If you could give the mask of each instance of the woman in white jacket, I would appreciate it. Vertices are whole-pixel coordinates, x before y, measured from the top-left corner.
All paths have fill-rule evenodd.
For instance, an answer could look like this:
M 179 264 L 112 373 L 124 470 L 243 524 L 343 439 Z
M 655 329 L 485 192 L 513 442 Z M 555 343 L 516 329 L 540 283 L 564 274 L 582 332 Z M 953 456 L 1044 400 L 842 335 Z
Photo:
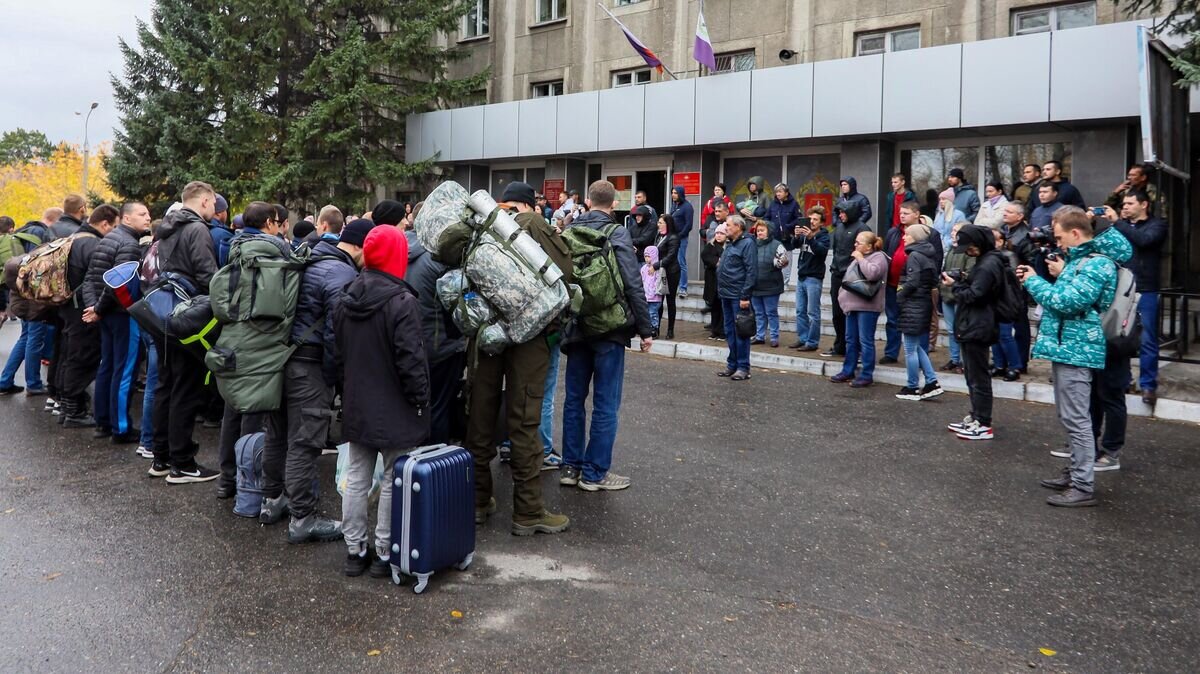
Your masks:
M 985 200 L 981 205 L 974 224 L 997 230 L 1003 230 L 1003 209 L 1009 202 L 1006 196 L 1003 183 L 997 179 L 988 183 L 985 187 Z

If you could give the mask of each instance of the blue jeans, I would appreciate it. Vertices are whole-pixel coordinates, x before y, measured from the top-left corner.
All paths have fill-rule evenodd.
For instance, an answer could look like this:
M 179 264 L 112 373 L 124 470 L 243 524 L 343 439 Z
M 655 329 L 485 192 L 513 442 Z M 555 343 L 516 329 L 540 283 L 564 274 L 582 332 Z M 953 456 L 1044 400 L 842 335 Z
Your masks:
M 901 335 L 898 325 L 898 321 L 900 312 L 897 294 L 897 288 L 889 285 L 885 290 L 885 315 L 886 319 L 885 330 L 886 338 L 884 352 L 884 356 L 894 359 L 898 358 L 901 345 Z
M 659 327 L 662 308 L 662 300 L 655 302 L 648 301 L 647 304 L 650 316 L 652 328 L 656 331 Z
M 960 348 L 954 334 L 954 325 L 956 310 L 956 305 L 948 303 L 943 303 L 943 314 L 946 325 L 946 335 L 949 346 L 951 361 L 958 364 L 962 363 Z
M 158 383 L 158 355 L 152 338 L 144 332 L 141 335 L 141 340 L 145 347 L 147 362 L 145 389 L 143 399 L 141 423 L 141 436 L 140 445 L 149 448 L 153 447 L 154 423 L 153 425 L 155 391 Z
M 549 349 L 549 364 L 544 385 L 544 393 L 539 431 L 539 435 L 544 449 L 544 456 L 553 453 L 553 423 L 555 392 L 557 387 L 560 351 L 556 344 Z
M 814 347 L 819 346 L 821 321 L 821 301 L 822 279 L 818 277 L 808 277 L 798 280 L 795 298 L 797 334 L 798 341 L 803 342 L 807 346 Z
M 751 297 L 751 304 L 755 314 L 756 324 L 756 333 L 755 338 L 764 341 L 768 328 L 770 332 L 770 340 L 778 341 L 779 335 L 779 315 L 778 308 L 780 295 L 770 295 Z
M 42 347 L 40 356 L 41 360 L 52 361 L 54 354 L 54 350 L 56 329 L 55 325 L 49 324 L 39 324 L 43 326 L 43 334 Z
M 923 374 L 926 385 L 937 381 L 937 376 L 927 353 L 928 333 L 916 336 L 902 335 L 902 338 L 905 354 L 907 380 L 906 384 L 908 388 L 919 390 L 919 374 Z
M 682 292 L 686 291 L 688 286 L 688 265 L 687 261 L 688 237 L 684 236 L 679 239 L 678 259 L 680 268 L 680 272 L 679 291 Z
M 1157 380 L 1159 349 L 1159 292 L 1143 292 L 1140 297 L 1137 309 L 1142 322 L 1143 329 L 1139 357 L 1140 372 L 1139 377 L 1139 388 L 1145 391 L 1154 391 L 1157 387 Z
M 130 431 L 132 425 L 129 413 L 140 344 L 140 330 L 138 325 L 127 313 L 115 313 L 102 317 L 100 322 L 101 360 L 95 379 L 94 414 L 97 426 L 111 429 L 114 434 L 124 434 Z
M 999 342 L 992 347 L 993 363 L 994 367 L 1005 370 L 1018 370 L 1024 366 L 1014 334 L 1014 323 L 999 323 Z
M 581 469 L 583 480 L 594 482 L 603 480 L 610 468 L 618 424 L 618 415 L 622 394 L 626 345 L 610 341 L 572 343 L 567 351 L 563 421 L 563 464 Z M 590 390 L 594 394 L 591 424 L 588 430 L 585 405 Z
M 862 368 L 859 378 L 872 380 L 875 367 L 875 333 L 880 312 L 853 311 L 846 315 L 846 353 L 843 365 L 842 374 L 853 377 L 861 354 Z
M 736 326 L 736 317 L 740 309 L 740 300 L 734 299 L 720 298 L 722 309 L 727 343 L 729 350 L 727 361 L 727 369 L 737 371 L 749 372 L 750 362 L 750 339 L 738 337 Z
M 5 388 L 13 386 L 16 372 L 24 362 L 26 389 L 39 389 L 44 388 L 41 376 L 41 357 L 47 332 L 53 328 L 45 323 L 21 320 L 20 334 L 13 347 L 0 379 L 0 387 Z

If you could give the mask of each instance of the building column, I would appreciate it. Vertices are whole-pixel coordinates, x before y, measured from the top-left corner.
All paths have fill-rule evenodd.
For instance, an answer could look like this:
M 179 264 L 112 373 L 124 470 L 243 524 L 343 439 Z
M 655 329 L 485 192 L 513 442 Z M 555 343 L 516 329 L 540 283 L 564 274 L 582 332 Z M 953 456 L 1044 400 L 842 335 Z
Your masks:
M 894 143 L 887 141 L 872 141 L 844 142 L 841 147 L 841 176 L 853 176 L 857 180 L 858 191 L 866 196 L 870 201 L 873 215 L 869 225 L 878 235 L 883 235 L 890 223 L 880 222 L 883 200 L 891 190 L 890 177 L 894 171 L 896 152 Z

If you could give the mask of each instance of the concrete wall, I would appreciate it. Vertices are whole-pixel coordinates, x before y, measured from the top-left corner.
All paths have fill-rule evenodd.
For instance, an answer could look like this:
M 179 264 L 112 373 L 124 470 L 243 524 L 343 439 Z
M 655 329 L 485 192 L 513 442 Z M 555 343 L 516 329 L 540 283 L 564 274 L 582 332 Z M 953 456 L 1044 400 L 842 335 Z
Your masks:
M 717 54 L 754 49 L 758 68 L 853 57 L 856 34 L 909 26 L 920 26 L 922 48 L 1009 36 L 1012 10 L 1048 4 L 1043 0 L 903 0 L 800 0 L 782 1 L 707 0 L 705 5 L 707 25 Z M 533 83 L 563 79 L 566 93 L 610 89 L 612 71 L 645 66 L 641 58 L 634 53 L 615 24 L 590 0 L 570 0 L 567 20 L 545 24 L 535 24 L 535 0 L 491 0 L 489 36 L 458 42 L 468 56 L 451 68 L 451 74 L 460 75 L 492 68 L 487 102 L 502 102 L 530 98 Z M 696 77 L 700 67 L 690 56 L 699 4 L 696 0 L 646 0 L 627 7 L 612 7 L 612 0 L 605 0 L 606 5 L 681 78 Z M 1128 16 L 1108 0 L 1096 0 L 1097 24 L 1140 18 Z M 785 47 L 798 54 L 788 62 L 781 61 L 778 54 Z

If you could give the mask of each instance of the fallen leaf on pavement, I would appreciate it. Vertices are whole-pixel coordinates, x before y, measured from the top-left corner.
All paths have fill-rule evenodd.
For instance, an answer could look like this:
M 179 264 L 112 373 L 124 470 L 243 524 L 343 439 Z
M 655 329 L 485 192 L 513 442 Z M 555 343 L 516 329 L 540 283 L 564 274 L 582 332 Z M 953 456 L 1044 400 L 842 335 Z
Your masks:
M 54 572 L 48 574 L 44 576 L 44 580 L 51 581 L 61 576 L 63 574 L 60 572 Z
M 381 651 L 378 649 L 373 649 L 367 652 L 367 656 L 373 657 L 381 655 Z
M 1040 653 L 1046 656 L 1053 656 L 1058 653 L 1054 650 L 1042 647 L 1043 648 L 1039 648 Z
M 2 512 L 6 515 L 15 512 L 15 508 L 10 508 Z
M 463 613 L 461 611 L 457 610 L 452 610 L 451 613 L 452 618 L 459 619 L 463 617 Z
M 724 619 L 725 622 L 733 622 L 737 621 L 737 618 L 732 616 L 725 616 Z

